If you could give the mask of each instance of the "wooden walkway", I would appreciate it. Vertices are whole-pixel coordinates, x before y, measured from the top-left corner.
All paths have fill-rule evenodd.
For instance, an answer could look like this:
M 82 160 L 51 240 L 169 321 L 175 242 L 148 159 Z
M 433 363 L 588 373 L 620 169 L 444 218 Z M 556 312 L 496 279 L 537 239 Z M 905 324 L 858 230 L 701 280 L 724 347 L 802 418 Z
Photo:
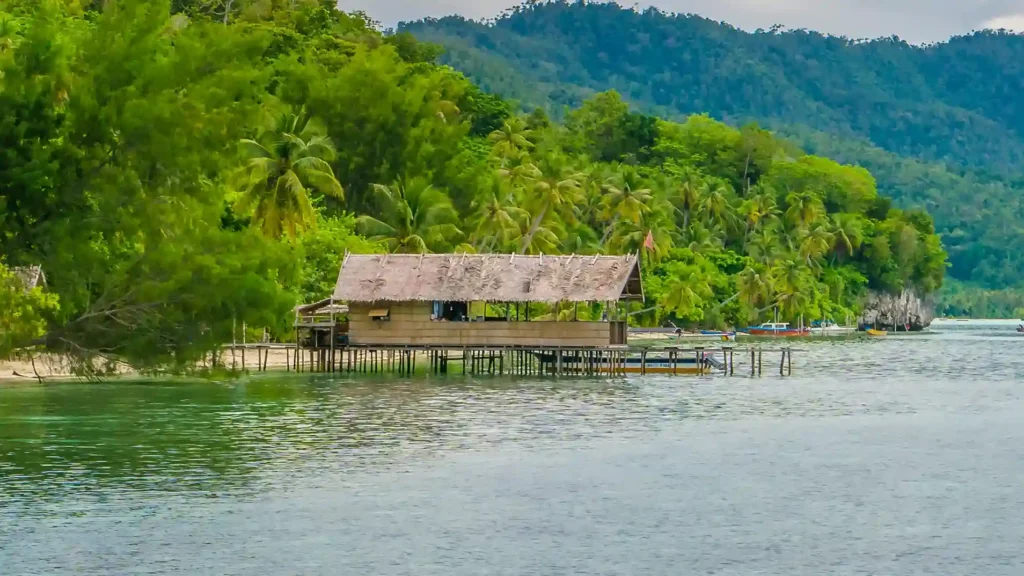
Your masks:
M 660 374 L 739 375 L 761 376 L 764 372 L 766 352 L 778 359 L 778 375 L 792 376 L 792 354 L 796 349 L 787 347 L 769 348 L 758 346 L 739 347 L 735 346 L 646 347 L 642 348 L 621 346 L 594 347 L 444 346 L 398 346 L 350 345 L 331 348 L 298 348 L 293 344 L 263 344 L 230 345 L 233 367 L 237 367 L 236 352 L 240 352 L 242 370 L 250 368 L 253 362 L 246 362 L 246 351 L 255 356 L 255 371 L 267 371 L 271 351 L 284 352 L 286 370 L 296 372 L 385 374 L 412 375 L 417 373 L 440 374 L 555 376 L 623 376 L 629 373 L 647 375 L 652 363 L 658 363 Z M 769 360 L 769 371 L 775 361 Z

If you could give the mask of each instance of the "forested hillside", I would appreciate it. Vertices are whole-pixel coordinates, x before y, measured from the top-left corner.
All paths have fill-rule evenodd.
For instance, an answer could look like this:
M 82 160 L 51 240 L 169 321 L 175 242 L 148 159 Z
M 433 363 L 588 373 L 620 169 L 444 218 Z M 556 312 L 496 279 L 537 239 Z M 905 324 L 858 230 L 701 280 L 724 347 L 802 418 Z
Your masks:
M 753 126 L 739 130 L 700 115 L 676 123 L 631 111 L 615 92 L 598 94 L 554 123 L 542 111 L 519 116 L 511 103 L 482 91 L 459 73 L 433 62 L 439 50 L 403 34 L 385 37 L 361 18 L 319 1 L 245 2 L 9 0 L 0 6 L 0 276 L 0 357 L 22 350 L 48 352 L 70 360 L 83 372 L 118 368 L 187 369 L 247 324 L 288 339 L 292 306 L 329 295 L 344 251 L 578 253 L 642 252 L 649 310 L 633 318 L 645 324 L 744 325 L 778 313 L 786 319 L 840 318 L 857 312 L 866 290 L 932 292 L 941 286 L 946 260 L 928 213 L 893 209 L 866 170 L 807 155 Z M 46 286 L 27 291 L 12 268 L 40 264 L 48 277 Z M 571 313 L 567 310 L 537 306 L 533 318 Z
M 400 28 L 446 47 L 443 60 L 466 74 L 485 89 L 512 98 L 528 109 L 539 105 L 557 117 L 594 93 L 614 88 L 643 111 L 674 118 L 702 112 L 737 126 L 753 120 L 786 136 L 809 151 L 867 167 L 877 176 L 880 189 L 905 207 L 921 206 L 931 211 L 950 254 L 952 277 L 991 287 L 1013 286 L 1024 282 L 1024 207 L 1021 202 L 1024 159 L 1024 102 L 1017 96 L 1024 84 L 1024 36 L 986 31 L 920 48 L 892 38 L 858 42 L 802 30 L 775 29 L 750 33 L 696 16 L 669 15 L 653 9 L 638 11 L 606 3 L 530 2 L 485 25 L 456 17 L 405 24 Z

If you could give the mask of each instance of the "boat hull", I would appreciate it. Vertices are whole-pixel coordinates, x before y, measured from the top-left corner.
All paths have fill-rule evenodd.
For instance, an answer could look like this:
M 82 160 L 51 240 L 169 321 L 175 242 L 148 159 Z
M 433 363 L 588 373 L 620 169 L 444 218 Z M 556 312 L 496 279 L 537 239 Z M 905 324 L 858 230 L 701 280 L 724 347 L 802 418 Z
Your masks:
M 756 328 L 750 328 L 747 333 L 752 336 L 786 337 L 807 337 L 811 335 L 810 329 L 799 330 L 801 329 L 777 329 L 779 330 Z

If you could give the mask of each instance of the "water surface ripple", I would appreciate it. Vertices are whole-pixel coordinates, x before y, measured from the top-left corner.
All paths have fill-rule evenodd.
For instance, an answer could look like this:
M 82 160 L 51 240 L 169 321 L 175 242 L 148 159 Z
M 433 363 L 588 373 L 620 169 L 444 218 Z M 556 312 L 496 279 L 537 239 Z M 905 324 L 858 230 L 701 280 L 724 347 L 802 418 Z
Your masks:
M 140 383 L 0 385 L 0 575 L 46 574 L 334 575 L 341 574 L 408 575 L 948 574 L 1024 574 L 1024 403 L 1020 381 L 1023 340 L 1002 329 L 836 343 L 802 343 L 793 378 L 770 376 L 779 358 L 765 354 L 765 378 L 632 377 L 627 379 L 356 379 L 275 375 L 228 383 Z

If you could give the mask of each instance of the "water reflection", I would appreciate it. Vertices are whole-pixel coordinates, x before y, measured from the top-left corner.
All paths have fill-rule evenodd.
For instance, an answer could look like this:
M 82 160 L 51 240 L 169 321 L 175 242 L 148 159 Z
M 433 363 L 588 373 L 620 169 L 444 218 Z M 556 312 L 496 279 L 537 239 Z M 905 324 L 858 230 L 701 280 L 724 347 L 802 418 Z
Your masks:
M 545 541 L 590 552 L 570 558 L 604 559 L 590 574 L 621 561 L 612 551 L 653 560 L 670 549 L 682 563 L 722 571 L 740 558 L 768 560 L 763 552 L 779 534 L 826 543 L 837 555 L 849 554 L 842 532 L 852 523 L 883 517 L 899 504 L 933 521 L 948 511 L 935 503 L 942 493 L 968 486 L 990 496 L 976 500 L 1003 523 L 1024 512 L 1024 504 L 1000 477 L 1016 474 L 1011 453 L 1024 437 L 1021 340 L 980 332 L 800 344 L 793 378 L 770 377 L 768 354 L 764 379 L 709 377 L 541 380 L 492 378 L 338 379 L 275 375 L 228 383 L 136 383 L 28 385 L 0 388 L 0 561 L 19 573 L 265 573 L 269 571 L 318 573 L 446 573 L 441 566 L 466 565 L 461 574 L 477 574 L 487 565 L 519 566 L 532 573 L 568 573 L 565 552 L 536 541 L 535 530 L 546 531 Z M 417 570 L 392 569 L 396 549 L 418 561 Z M 877 548 L 905 541 L 868 532 L 858 536 Z M 787 523 L 786 512 L 794 502 L 809 503 L 799 523 Z M 996 547 L 1013 531 L 982 531 Z M 464 542 L 480 540 L 476 560 L 468 563 Z M 873 485 L 880 473 L 910 484 Z M 690 534 L 683 547 L 658 539 Z M 197 553 L 213 542 L 224 558 Z M 800 572 L 802 553 L 789 559 L 790 573 Z M 713 556 L 686 556 L 686 551 L 715 550 Z M 890 518 L 888 530 L 912 519 Z M 982 461 L 989 484 L 975 472 Z M 530 549 L 534 563 L 514 552 Z M 752 536 L 759 525 L 778 527 Z M 604 513 L 611 525 L 594 524 Z M 340 554 L 348 545 L 360 554 Z
M 791 379 L 651 378 L 573 380 L 471 379 L 341 379 L 274 376 L 229 383 L 125 383 L 19 386 L 0 391 L 0 488 L 16 502 L 29 497 L 53 499 L 106 486 L 124 489 L 178 491 L 253 489 L 262 472 L 305 465 L 318 458 L 328 458 L 339 468 L 358 468 L 383 462 L 389 454 L 414 447 L 420 452 L 479 449 L 508 442 L 564 442 L 604 435 L 616 436 L 657 429 L 668 423 L 697 419 L 776 418 L 902 413 L 952 408 L 982 410 L 1020 399 L 1013 380 L 1021 370 L 1017 341 L 993 337 L 977 348 L 943 335 L 857 342 L 807 343 L 797 357 L 797 376 Z M 993 383 L 978 389 L 964 375 L 976 375 Z

